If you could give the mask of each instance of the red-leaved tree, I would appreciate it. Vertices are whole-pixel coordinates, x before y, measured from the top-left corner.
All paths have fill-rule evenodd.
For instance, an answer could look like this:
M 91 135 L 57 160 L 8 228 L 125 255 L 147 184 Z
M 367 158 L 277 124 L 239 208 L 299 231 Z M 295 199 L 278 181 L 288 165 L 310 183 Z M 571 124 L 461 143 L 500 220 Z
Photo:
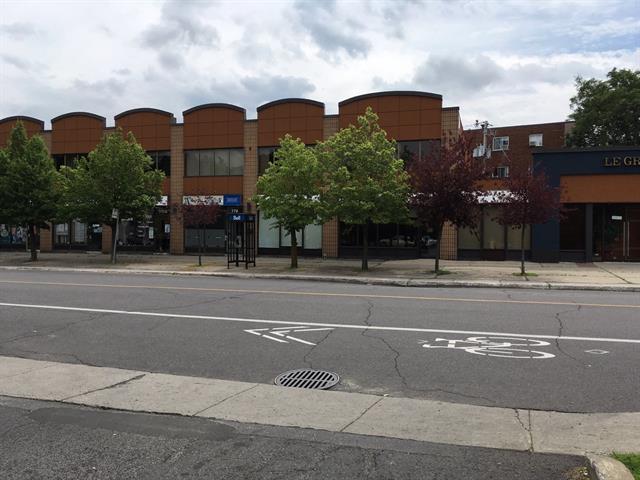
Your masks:
M 560 196 L 561 192 L 560 188 L 550 185 L 544 171 L 540 169 L 536 170 L 529 165 L 524 165 L 509 161 L 509 176 L 503 180 L 504 189 L 496 193 L 499 207 L 497 216 L 495 220 L 500 224 L 521 230 L 521 265 L 520 274 L 525 276 L 525 231 L 527 225 L 543 224 L 554 219 L 560 219 L 563 213 Z
M 472 157 L 472 149 L 469 141 L 460 135 L 457 139 L 453 139 L 421 158 L 415 158 L 409 166 L 410 180 L 412 191 L 409 203 L 420 224 L 425 227 L 433 227 L 437 236 L 437 243 L 435 263 L 435 272 L 439 273 L 440 246 L 443 228 L 447 221 L 461 228 L 475 226 L 479 211 L 478 202 L 480 182 L 484 177 L 482 163 Z
M 205 229 L 207 225 L 215 224 L 222 213 L 221 207 L 217 204 L 212 203 L 207 197 L 203 196 L 191 197 L 189 203 L 181 204 L 176 206 L 175 210 L 179 211 L 182 216 L 184 226 L 197 228 L 198 252 L 198 265 L 202 267 L 202 256 L 205 245 Z

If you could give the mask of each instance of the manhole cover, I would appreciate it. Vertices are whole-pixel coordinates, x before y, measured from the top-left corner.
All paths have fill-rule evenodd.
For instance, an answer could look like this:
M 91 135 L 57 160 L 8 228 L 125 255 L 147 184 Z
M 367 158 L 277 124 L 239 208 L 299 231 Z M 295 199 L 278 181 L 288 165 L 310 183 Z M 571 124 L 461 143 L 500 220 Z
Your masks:
M 296 369 L 278 375 L 274 381 L 274 384 L 280 386 L 301 388 L 310 389 L 328 389 L 335 385 L 339 382 L 339 376 L 335 373 L 321 370 L 309 369 Z

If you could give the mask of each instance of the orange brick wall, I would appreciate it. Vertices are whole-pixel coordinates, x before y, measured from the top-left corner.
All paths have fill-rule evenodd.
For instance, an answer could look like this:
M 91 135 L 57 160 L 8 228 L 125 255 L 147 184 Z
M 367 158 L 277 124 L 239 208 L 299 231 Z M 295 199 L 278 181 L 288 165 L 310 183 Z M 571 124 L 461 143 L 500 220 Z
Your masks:
M 258 146 L 275 146 L 279 144 L 279 139 L 289 133 L 295 138 L 299 138 L 306 144 L 314 144 L 323 139 L 323 127 L 324 105 L 317 102 L 302 100 L 292 100 L 288 101 L 279 101 L 264 105 L 258 108 Z
M 183 112 L 184 118 L 184 149 L 236 148 L 244 146 L 244 132 L 245 110 L 239 107 L 216 105 L 204 105 Z
M 339 107 L 339 125 L 341 129 L 351 124 L 357 124 L 357 115 L 362 115 L 369 105 L 379 117 L 379 124 L 387 133 L 388 137 L 400 141 L 435 139 L 440 139 L 442 131 L 442 99 L 439 95 L 400 94 L 392 92 L 388 94 L 373 94 L 356 97 L 340 102 Z
M 148 109 L 138 109 L 121 113 L 115 117 L 115 123 L 116 127 L 121 127 L 125 135 L 130 131 L 133 133 L 137 141 L 142 145 L 145 150 L 154 151 L 171 150 L 171 125 L 175 123 L 175 119 L 171 113 L 158 110 Z
M 11 132 L 15 126 L 18 120 L 22 122 L 26 130 L 29 137 L 35 134 L 42 134 L 44 127 L 44 122 L 30 117 L 17 116 L 13 117 L 10 117 L 0 120 L 0 148 L 5 147 Z
M 85 113 L 71 113 L 52 119 L 51 144 L 52 145 L 51 154 L 78 153 L 87 153 L 93 150 L 100 141 L 102 137 L 106 122 L 105 118 L 96 115 Z
M 256 212 L 255 204 L 250 200 L 257 192 L 256 187 L 258 176 L 258 157 L 257 153 L 258 121 L 247 121 L 244 125 L 244 137 L 245 143 L 244 147 L 245 157 L 243 182 L 242 186 L 243 200 L 245 204 L 249 203 L 251 212 Z

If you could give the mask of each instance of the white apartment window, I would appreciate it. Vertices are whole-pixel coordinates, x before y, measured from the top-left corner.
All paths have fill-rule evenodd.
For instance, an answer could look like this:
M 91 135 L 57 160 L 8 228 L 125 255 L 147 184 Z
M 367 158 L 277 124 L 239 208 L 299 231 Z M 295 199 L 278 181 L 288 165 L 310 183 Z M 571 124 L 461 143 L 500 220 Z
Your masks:
M 509 177 L 509 167 L 507 166 L 500 166 L 496 168 L 492 174 L 493 179 L 494 178 L 505 178 Z
M 509 137 L 507 136 L 502 136 L 498 137 L 494 137 L 493 142 L 493 148 L 491 148 L 495 151 L 508 150 L 509 148 Z
M 530 134 L 529 137 L 529 146 L 532 147 L 542 147 L 543 145 L 543 134 Z

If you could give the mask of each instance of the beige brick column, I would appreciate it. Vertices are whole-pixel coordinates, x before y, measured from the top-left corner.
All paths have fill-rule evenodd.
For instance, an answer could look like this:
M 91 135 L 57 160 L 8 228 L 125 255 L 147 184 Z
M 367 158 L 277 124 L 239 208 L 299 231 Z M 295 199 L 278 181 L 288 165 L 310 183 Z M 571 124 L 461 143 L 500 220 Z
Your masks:
M 244 161 L 243 182 L 243 200 L 244 204 L 250 203 L 250 209 L 252 213 L 256 212 L 255 204 L 249 200 L 257 193 L 258 165 L 258 148 L 257 144 L 258 128 L 258 122 L 254 120 L 245 121 L 244 128 L 244 153 L 245 157 Z
M 40 252 L 51 252 L 53 245 L 53 233 L 54 225 L 47 222 L 49 229 L 41 228 L 40 231 Z
M 446 145 L 451 140 L 455 140 L 462 134 L 462 130 L 459 111 L 459 107 L 449 107 L 442 110 L 442 143 Z M 457 228 L 452 224 L 446 223 L 443 229 L 440 247 L 440 258 L 447 260 L 457 260 Z
M 54 225 L 47 222 L 49 229 L 40 228 L 40 252 L 51 252 L 53 248 L 53 233 Z M 41 136 L 50 155 L 51 154 L 52 144 L 52 139 L 51 130 L 46 132 L 42 132 Z
M 257 120 L 250 120 L 244 122 L 244 152 L 245 156 L 243 174 L 243 201 L 246 208 L 245 212 L 250 213 L 257 213 L 256 204 L 250 200 L 257 192 L 258 166 L 258 124 Z M 255 249 L 257 254 L 259 244 L 258 219 L 256 219 Z
M 440 258 L 446 260 L 457 260 L 457 229 L 452 223 L 446 222 L 443 228 L 441 239 L 440 248 Z
M 182 218 L 176 205 L 181 205 L 184 192 L 184 186 L 183 182 L 184 174 L 183 125 L 171 125 L 171 166 L 169 208 L 170 214 L 170 254 L 184 254 L 184 231 Z
M 327 222 L 322 226 L 322 254 L 323 258 L 337 258 L 339 253 L 338 249 L 339 241 L 339 223 L 337 217 Z M 337 115 L 333 115 L 329 116 L 325 116 L 323 123 L 323 140 L 327 139 L 339 131 L 339 119 Z
M 112 240 L 112 232 L 111 227 L 106 225 L 102 225 L 102 239 L 101 252 L 107 254 L 111 253 L 110 252 Z

